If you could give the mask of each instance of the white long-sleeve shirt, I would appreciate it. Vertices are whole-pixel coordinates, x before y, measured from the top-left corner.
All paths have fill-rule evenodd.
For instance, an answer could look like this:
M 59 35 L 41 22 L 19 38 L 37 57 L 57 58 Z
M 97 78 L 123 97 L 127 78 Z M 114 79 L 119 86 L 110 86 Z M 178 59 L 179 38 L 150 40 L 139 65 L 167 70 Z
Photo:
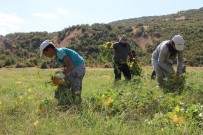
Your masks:
M 166 44 L 171 40 L 167 40 L 162 42 L 161 42 L 157 47 L 155 51 L 154 51 L 152 55 L 152 59 L 153 61 L 157 61 L 159 66 L 163 69 L 169 73 L 173 72 L 173 69 L 171 67 L 176 57 L 176 55 L 178 55 L 177 66 L 177 72 L 179 73 L 183 72 L 180 70 L 182 69 L 184 60 L 183 59 L 183 51 L 179 51 L 175 54 L 171 56 L 170 57 L 170 52 Z

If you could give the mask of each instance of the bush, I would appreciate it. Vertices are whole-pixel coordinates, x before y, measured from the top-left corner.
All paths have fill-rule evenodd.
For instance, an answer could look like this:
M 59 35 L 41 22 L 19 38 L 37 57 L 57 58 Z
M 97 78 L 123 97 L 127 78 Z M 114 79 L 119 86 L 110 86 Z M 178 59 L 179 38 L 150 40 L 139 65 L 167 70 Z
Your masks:
M 130 62 L 129 65 L 130 70 L 132 75 L 141 76 L 142 70 L 141 65 L 137 62 Z
M 16 66 L 16 68 L 22 68 L 26 67 L 26 64 L 22 63 L 17 63 Z
M 46 62 L 43 62 L 40 67 L 41 69 L 45 69 L 49 67 L 48 66 Z
M 175 92 L 179 94 L 181 94 L 184 88 L 186 81 L 186 75 L 185 74 L 181 74 L 183 75 L 175 76 L 172 80 L 168 81 L 165 81 L 164 84 L 164 88 L 165 92 Z

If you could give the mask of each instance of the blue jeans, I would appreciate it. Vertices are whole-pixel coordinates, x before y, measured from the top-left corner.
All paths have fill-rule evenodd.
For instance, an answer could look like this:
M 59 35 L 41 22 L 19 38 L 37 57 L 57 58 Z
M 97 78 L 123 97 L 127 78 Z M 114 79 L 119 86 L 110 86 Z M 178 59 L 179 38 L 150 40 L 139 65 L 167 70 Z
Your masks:
M 69 75 L 71 84 L 71 90 L 73 94 L 73 96 L 77 96 L 81 97 L 82 85 L 82 81 L 85 74 L 86 70 L 85 64 L 84 63 L 82 64 L 81 65 L 74 68 L 72 70 Z

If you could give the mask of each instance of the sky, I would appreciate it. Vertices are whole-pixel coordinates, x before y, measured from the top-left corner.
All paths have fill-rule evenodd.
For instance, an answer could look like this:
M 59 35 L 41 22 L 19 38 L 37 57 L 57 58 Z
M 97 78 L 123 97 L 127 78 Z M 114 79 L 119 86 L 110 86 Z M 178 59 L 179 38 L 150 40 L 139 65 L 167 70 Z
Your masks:
M 95 23 L 108 23 L 124 19 L 137 18 L 145 16 L 155 16 L 172 14 L 181 11 L 192 9 L 198 9 L 203 7 L 203 0 L 70 0 L 8 0 L 1 0 L 0 17 L 0 35 L 5 35 L 10 33 L 21 32 L 43 32 L 41 31 L 53 32 L 60 31 L 71 26 L 76 25 L 87 24 L 91 25 Z

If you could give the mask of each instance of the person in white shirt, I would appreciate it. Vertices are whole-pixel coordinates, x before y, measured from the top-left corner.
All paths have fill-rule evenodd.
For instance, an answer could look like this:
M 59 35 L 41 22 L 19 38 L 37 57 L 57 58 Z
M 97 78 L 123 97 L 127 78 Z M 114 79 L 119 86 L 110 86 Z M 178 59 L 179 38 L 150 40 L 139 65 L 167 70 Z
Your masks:
M 173 40 L 167 40 L 160 43 L 155 50 L 152 55 L 152 65 L 157 77 L 157 81 L 160 87 L 164 86 L 163 85 L 163 81 L 164 75 L 168 80 L 172 79 L 169 77 L 174 76 L 175 72 L 174 68 L 173 67 L 173 63 L 177 55 L 178 55 L 177 64 L 177 70 L 176 75 L 178 75 L 182 73 L 183 64 L 184 62 L 183 58 L 184 42 L 185 42 L 182 36 L 179 35 L 175 35 L 172 39 Z

